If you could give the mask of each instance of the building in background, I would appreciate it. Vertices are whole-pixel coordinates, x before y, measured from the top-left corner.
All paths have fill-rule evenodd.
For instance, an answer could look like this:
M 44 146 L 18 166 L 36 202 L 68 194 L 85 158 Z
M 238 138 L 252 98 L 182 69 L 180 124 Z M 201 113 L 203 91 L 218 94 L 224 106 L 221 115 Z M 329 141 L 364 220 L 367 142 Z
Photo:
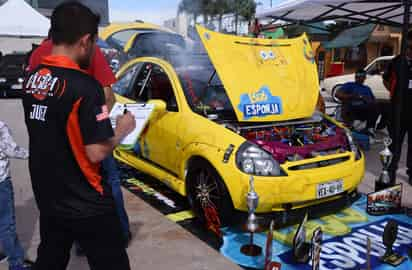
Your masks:
M 177 33 L 183 35 L 181 36 L 187 37 L 188 35 L 189 18 L 187 14 L 183 13 L 181 13 L 177 15 L 177 17 L 164 21 L 163 26 Z

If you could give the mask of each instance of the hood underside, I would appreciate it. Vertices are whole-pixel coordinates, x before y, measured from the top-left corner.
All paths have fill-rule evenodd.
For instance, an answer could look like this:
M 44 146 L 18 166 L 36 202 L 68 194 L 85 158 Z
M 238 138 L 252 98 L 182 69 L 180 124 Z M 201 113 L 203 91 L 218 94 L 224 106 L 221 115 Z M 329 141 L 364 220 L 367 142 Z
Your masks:
M 226 90 L 236 114 L 238 121 L 245 122 L 263 122 L 282 121 L 313 116 L 319 92 L 319 86 L 316 66 L 311 46 L 306 35 L 293 39 L 279 39 L 281 40 L 251 38 L 222 34 L 210 31 L 200 26 L 196 27 L 205 48 Z

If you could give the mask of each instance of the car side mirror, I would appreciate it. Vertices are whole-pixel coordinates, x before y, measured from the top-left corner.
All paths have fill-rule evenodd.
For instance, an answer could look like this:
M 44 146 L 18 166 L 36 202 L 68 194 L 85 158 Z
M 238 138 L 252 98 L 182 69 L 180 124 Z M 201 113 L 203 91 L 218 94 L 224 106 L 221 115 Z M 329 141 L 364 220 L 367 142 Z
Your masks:
M 164 115 L 167 111 L 167 105 L 165 101 L 158 99 L 152 99 L 147 102 L 149 104 L 153 104 L 154 106 L 154 108 L 151 119 L 156 119 Z

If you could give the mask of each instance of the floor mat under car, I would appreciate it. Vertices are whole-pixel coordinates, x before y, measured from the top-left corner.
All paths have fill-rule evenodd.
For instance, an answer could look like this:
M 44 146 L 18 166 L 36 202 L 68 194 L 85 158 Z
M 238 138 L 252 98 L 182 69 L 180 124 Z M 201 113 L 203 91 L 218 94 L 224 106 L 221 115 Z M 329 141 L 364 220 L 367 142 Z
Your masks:
M 371 269 L 412 269 L 412 260 L 407 260 L 396 268 L 382 263 L 379 258 L 385 251 L 382 241 L 382 234 L 384 226 L 388 220 L 393 219 L 399 224 L 398 238 L 393 250 L 406 257 L 412 246 L 412 218 L 402 215 L 369 216 L 365 211 L 367 197 L 363 196 L 351 206 L 337 213 L 325 216 L 318 219 L 309 220 L 306 225 L 307 237 L 309 242 L 315 228 L 321 227 L 324 234 L 322 245 L 321 262 L 321 269 L 366 269 L 366 238 L 370 237 L 372 241 Z M 155 179 L 142 174 L 122 163 L 121 168 L 124 187 L 162 213 L 171 220 L 177 223 L 213 248 L 219 251 L 225 256 L 245 269 L 264 269 L 264 254 L 256 257 L 248 257 L 240 252 L 240 247 L 249 242 L 249 234 L 238 228 L 228 227 L 222 229 L 224 236 L 222 241 L 212 233 L 208 231 L 193 217 L 186 199 Z M 291 246 L 297 225 L 273 231 L 273 261 L 281 262 L 282 270 L 297 269 L 312 269 L 310 264 L 295 264 L 292 259 Z M 254 240 L 256 244 L 262 247 L 264 252 L 267 236 L 267 232 L 255 234 Z

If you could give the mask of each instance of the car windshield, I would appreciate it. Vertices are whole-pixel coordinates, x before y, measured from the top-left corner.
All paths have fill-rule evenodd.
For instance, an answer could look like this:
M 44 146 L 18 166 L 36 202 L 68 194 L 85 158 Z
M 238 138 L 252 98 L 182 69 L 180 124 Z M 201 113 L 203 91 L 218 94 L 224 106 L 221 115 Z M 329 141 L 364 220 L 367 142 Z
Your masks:
M 25 55 L 5 55 L 2 59 L 0 63 L 0 72 L 9 74 L 14 73 L 23 73 L 23 68 L 25 60 Z
M 237 119 L 230 100 L 222 83 L 215 69 L 208 56 L 204 51 L 196 53 L 192 51 L 186 51 L 173 56 L 170 61 L 174 67 L 180 80 L 185 96 L 189 105 L 194 112 L 207 116 L 214 115 L 221 120 L 230 120 Z

